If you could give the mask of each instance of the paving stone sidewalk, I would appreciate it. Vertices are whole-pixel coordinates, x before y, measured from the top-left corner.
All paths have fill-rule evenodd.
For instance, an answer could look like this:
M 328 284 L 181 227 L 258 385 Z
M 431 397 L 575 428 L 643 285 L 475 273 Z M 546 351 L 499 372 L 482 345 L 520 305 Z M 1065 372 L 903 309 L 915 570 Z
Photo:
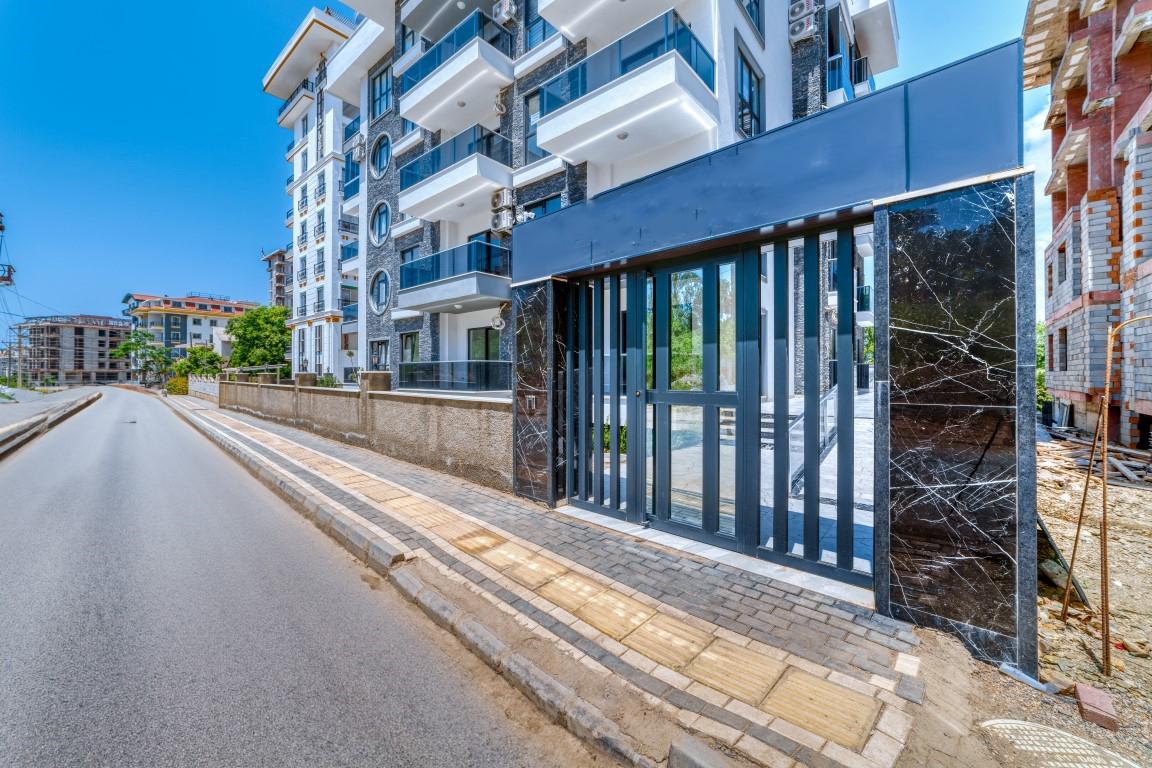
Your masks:
M 329 500 L 359 514 L 454 580 L 468 585 L 564 647 L 587 666 L 607 669 L 674 712 L 684 727 L 718 740 L 746 757 L 769 764 L 889 766 L 896 762 L 924 694 L 916 653 L 917 639 L 908 625 L 877 615 L 862 607 L 721 563 L 702 559 L 544 509 L 511 496 L 313 434 L 189 398 L 174 398 L 173 402 L 235 444 Z

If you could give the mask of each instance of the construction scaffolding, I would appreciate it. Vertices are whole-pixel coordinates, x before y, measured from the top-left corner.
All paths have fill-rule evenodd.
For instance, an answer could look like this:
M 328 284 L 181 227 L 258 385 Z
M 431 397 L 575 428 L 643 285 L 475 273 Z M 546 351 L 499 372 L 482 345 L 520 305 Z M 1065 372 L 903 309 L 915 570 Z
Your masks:
M 54 315 L 28 318 L 10 327 L 3 365 L 9 377 L 15 377 L 19 385 L 40 386 L 61 386 L 114 383 L 128 380 L 128 360 L 115 358 L 111 354 L 124 340 L 131 329 L 130 321 L 110 317 L 87 315 Z

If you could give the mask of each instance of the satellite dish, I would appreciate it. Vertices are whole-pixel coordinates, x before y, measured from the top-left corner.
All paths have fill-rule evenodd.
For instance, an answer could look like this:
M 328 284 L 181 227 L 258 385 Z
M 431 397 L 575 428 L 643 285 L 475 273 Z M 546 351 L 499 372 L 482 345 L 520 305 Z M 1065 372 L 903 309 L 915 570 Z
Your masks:
M 506 324 L 504 319 L 501 315 L 497 314 L 492 317 L 490 322 L 490 326 L 494 329 L 499 331 L 504 329 Z

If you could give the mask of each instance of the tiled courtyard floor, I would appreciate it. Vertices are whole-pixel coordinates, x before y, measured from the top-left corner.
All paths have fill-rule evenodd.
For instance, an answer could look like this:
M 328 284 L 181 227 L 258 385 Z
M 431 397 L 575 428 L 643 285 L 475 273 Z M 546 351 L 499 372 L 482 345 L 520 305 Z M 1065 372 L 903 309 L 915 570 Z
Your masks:
M 909 626 L 875 614 L 865 608 L 721 562 L 711 561 L 544 509 L 511 496 L 351 446 L 189 398 L 173 399 L 187 414 L 315 496 L 356 513 L 423 561 L 429 561 L 555 642 L 592 669 L 607 670 L 637 690 L 660 700 L 684 727 L 717 740 L 747 758 L 773 764 L 891 766 L 900 754 L 924 694 L 916 637 Z

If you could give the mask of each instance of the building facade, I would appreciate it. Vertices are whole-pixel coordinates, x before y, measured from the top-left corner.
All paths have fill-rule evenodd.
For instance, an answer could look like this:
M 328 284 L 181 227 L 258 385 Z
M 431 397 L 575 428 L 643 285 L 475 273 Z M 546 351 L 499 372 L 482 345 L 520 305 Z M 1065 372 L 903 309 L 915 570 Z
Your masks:
M 291 310 L 293 293 L 288 287 L 292 269 L 291 250 L 290 245 L 285 248 L 276 250 L 261 257 L 266 264 L 269 283 L 269 306 L 284 306 Z
M 129 364 L 127 360 L 112 357 L 111 352 L 119 346 L 132 326 L 129 321 L 110 317 L 87 315 L 29 317 L 15 326 L 16 336 L 24 346 L 22 355 L 18 354 L 16 365 L 20 370 L 23 381 L 36 386 L 56 386 L 115 383 L 127 380 Z
M 1144 0 L 1032 1 L 1025 20 L 1025 87 L 1050 86 L 1052 96 L 1046 124 L 1052 139 L 1052 175 L 1045 191 L 1052 198 L 1053 238 L 1045 253 L 1043 280 L 1047 339 L 1046 385 L 1056 401 L 1055 421 L 1093 432 L 1099 419 L 1105 377 L 1108 327 L 1133 317 L 1152 315 L 1152 223 L 1146 213 L 1152 206 L 1152 4 Z M 1115 349 L 1112 399 L 1108 405 L 1109 433 L 1125 445 L 1148 447 L 1152 416 L 1152 328 L 1148 323 L 1125 328 Z
M 131 330 L 143 330 L 153 335 L 157 342 L 170 349 L 174 357 L 183 357 L 191 347 L 201 346 L 210 347 L 214 345 L 214 331 L 226 328 L 229 321 L 258 306 L 255 302 L 237 301 L 218 295 L 194 293 L 180 297 L 173 297 L 129 292 L 121 301 L 126 305 L 122 313 L 128 320 Z
M 512 228 L 643 177 L 873 90 L 872 73 L 895 67 L 898 35 L 892 2 L 860 0 L 822 3 L 755 0 L 610 3 L 534 0 L 524 3 L 349 2 L 362 15 L 351 29 L 312 11 L 265 79 L 265 90 L 288 98 L 280 117 L 300 144 L 292 151 L 318 153 L 315 125 L 324 117 L 325 139 L 342 141 L 322 154 L 341 180 L 339 204 L 325 216 L 343 215 L 354 228 L 334 263 L 344 282 L 341 301 L 360 305 L 324 321 L 297 305 L 293 337 L 295 369 L 305 371 L 317 343 L 339 344 L 355 368 L 392 371 L 396 387 L 509 391 L 512 373 Z M 310 94 L 314 108 L 296 111 L 295 74 L 319 76 L 321 59 L 324 77 Z M 297 302 L 315 289 L 297 254 Z M 341 333 L 318 330 L 340 319 Z

